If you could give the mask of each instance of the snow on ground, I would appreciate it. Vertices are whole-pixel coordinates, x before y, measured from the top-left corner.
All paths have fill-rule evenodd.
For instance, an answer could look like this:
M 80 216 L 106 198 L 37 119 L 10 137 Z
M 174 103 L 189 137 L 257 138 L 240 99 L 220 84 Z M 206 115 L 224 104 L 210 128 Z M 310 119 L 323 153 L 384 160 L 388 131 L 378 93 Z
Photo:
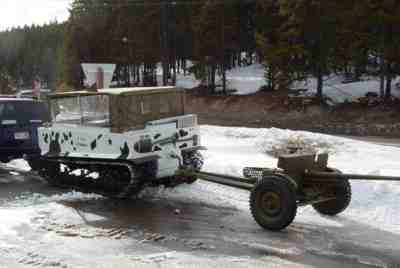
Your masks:
M 235 94 L 242 95 L 250 94 L 258 91 L 262 86 L 266 84 L 264 76 L 264 67 L 260 64 L 253 64 L 253 65 L 242 67 L 238 67 L 231 70 L 228 70 L 226 74 L 227 78 L 227 85 L 229 89 L 238 90 Z M 182 73 L 177 73 L 177 86 L 182 88 L 191 89 L 196 87 L 200 85 L 202 82 L 196 79 L 193 74 L 189 74 L 185 75 Z M 162 83 L 162 69 L 160 65 L 157 70 L 157 80 L 159 85 L 163 84 Z M 217 75 L 216 80 L 216 84 L 222 84 L 222 78 Z M 189 62 L 187 67 L 191 67 L 191 63 Z
M 263 67 L 259 64 L 255 64 L 250 66 L 234 68 L 234 69 L 227 71 L 227 85 L 228 89 L 236 90 L 235 94 L 242 95 L 251 94 L 258 91 L 262 86 L 266 84 L 264 76 L 264 71 Z M 200 81 L 195 79 L 194 75 L 190 74 L 189 75 L 177 74 L 177 86 L 189 89 L 196 87 L 200 85 Z M 217 84 L 222 84 L 222 78 L 217 75 Z
M 266 263 L 276 267 L 306 267 L 280 258 L 287 255 L 294 256 L 302 253 L 301 249 L 294 247 L 285 247 L 280 244 L 266 245 L 253 241 L 240 240 L 240 237 L 223 237 L 225 241 L 268 252 L 277 252 L 277 257 L 273 254 L 257 259 L 242 256 L 236 258 L 222 255 L 196 254 L 171 251 L 166 252 L 164 248 L 141 243 L 122 238 L 129 237 L 130 230 L 118 227 L 107 229 L 93 223 L 104 221 L 107 216 L 79 209 L 70 204 L 83 202 L 100 205 L 104 198 L 98 195 L 73 192 L 49 195 L 27 192 L 0 207 L 0 216 L 2 220 L 0 227 L 0 254 L 3 258 L 3 263 L 10 264 L 7 258 L 11 258 L 21 264 L 49 267 L 49 263 L 55 263 L 59 266 L 77 267 L 83 256 L 98 256 L 94 258 L 88 258 L 86 267 L 98 267 L 100 262 L 105 267 L 111 267 L 110 263 L 119 267 L 133 266 L 148 267 L 193 267 L 204 266 L 221 267 L 229 265 L 233 267 L 265 267 Z M 332 155 L 330 165 L 346 172 L 382 175 L 400 175 L 400 168 L 397 163 L 400 158 L 400 148 L 378 145 L 315 133 L 274 129 L 257 129 L 208 126 L 201 126 L 202 141 L 209 150 L 204 152 L 205 160 L 205 171 L 241 176 L 243 166 L 276 167 L 277 159 L 266 153 L 283 146 L 288 140 L 303 140 L 322 151 L 328 148 Z M 348 210 L 338 217 L 324 217 L 315 212 L 311 207 L 301 208 L 292 228 L 301 231 L 303 223 L 309 229 L 341 228 L 350 224 L 354 221 L 390 232 L 400 234 L 400 213 L 400 183 L 390 182 L 352 182 L 353 190 L 353 201 Z M 233 207 L 250 216 L 248 204 L 249 192 L 202 181 L 189 185 L 185 185 L 172 189 L 149 189 L 142 194 L 142 198 L 160 199 L 159 202 L 180 202 L 229 208 Z M 8 164 L 21 169 L 28 167 L 22 159 Z M 33 238 L 29 230 L 38 230 L 41 235 L 40 244 Z M 96 249 L 108 248 L 106 254 L 99 257 Z M 95 239 L 96 248 L 93 248 L 92 239 Z M 328 251 L 327 256 L 334 253 Z M 130 247 L 136 245 L 135 250 Z M 59 255 L 53 254 L 60 251 Z
M 0 236 L 2 236 L 15 235 L 16 233 L 15 227 L 25 224 L 29 224 L 31 218 L 33 213 L 31 209 L 27 209 L 13 210 L 0 208 L 0 216 L 1 220 L 0 231 Z
M 335 104 L 347 102 L 357 102 L 359 98 L 364 97 L 366 93 L 371 92 L 379 93 L 380 83 L 378 79 L 374 79 L 363 81 L 344 84 L 342 82 L 344 78 L 338 75 L 332 75 L 325 78 L 323 91 L 326 97 L 328 97 Z M 265 74 L 265 70 L 261 64 L 256 63 L 249 66 L 232 68 L 234 69 L 227 71 L 227 84 L 228 88 L 237 90 L 235 94 L 239 95 L 243 95 L 255 93 L 264 85 L 266 85 Z M 177 76 L 177 86 L 189 89 L 196 87 L 201 83 L 191 74 L 187 75 L 179 74 Z M 304 82 L 298 82 L 293 85 L 293 89 L 300 88 L 304 88 L 308 89 L 307 94 L 316 94 L 317 83 L 315 78 L 311 78 Z M 397 89 L 395 85 L 400 79 L 396 79 L 393 83 L 393 96 L 400 98 L 400 90 Z M 160 85 L 161 83 L 162 71 L 160 70 L 158 75 Z M 217 84 L 220 84 L 221 77 L 217 76 Z
M 249 94 L 256 92 L 263 86 L 266 84 L 265 77 L 265 70 L 261 64 L 254 64 L 249 66 L 235 68 L 231 70 L 227 71 L 227 82 L 228 88 L 237 90 L 236 94 L 240 95 L 244 95 Z
M 267 129 L 235 128 L 229 127 L 202 126 L 201 132 L 203 144 L 209 149 L 202 153 L 205 157 L 204 171 L 213 172 L 237 176 L 241 176 L 243 168 L 248 166 L 257 167 L 276 167 L 277 159 L 265 153 L 275 147 L 279 147 L 286 141 L 290 139 L 300 139 L 314 145 L 321 152 L 328 148 L 330 153 L 330 166 L 337 168 L 348 173 L 375 175 L 389 175 L 400 176 L 400 167 L 397 162 L 400 157 L 400 148 L 380 145 L 343 138 L 308 132 L 284 130 L 275 128 Z M 325 226 L 341 227 L 346 220 L 361 222 L 391 232 L 400 233 L 400 186 L 400 182 L 352 181 L 353 197 L 350 207 L 339 217 L 325 217 L 320 215 L 310 207 L 300 208 L 295 222 Z M 171 190 L 155 189 L 146 191 L 143 196 L 167 199 L 178 199 L 190 202 L 201 202 L 226 207 L 233 206 L 244 211 L 249 211 L 248 203 L 249 197 L 248 192 L 206 182 L 200 181 L 193 185 L 184 185 Z
M 323 91 L 325 96 L 331 100 L 333 105 L 348 102 L 357 102 L 359 98 L 364 97 L 369 92 L 379 93 L 380 84 L 378 78 L 365 78 L 369 80 L 344 84 L 342 82 L 346 79 L 340 75 L 331 75 L 324 78 L 324 86 Z M 228 70 L 226 74 L 227 78 L 227 88 L 233 90 L 237 90 L 232 94 L 241 95 L 245 95 L 252 94 L 260 90 L 261 87 L 267 84 L 265 77 L 265 69 L 260 63 L 255 63 L 248 66 L 238 67 Z M 186 89 L 192 89 L 198 87 L 201 83 L 201 81 L 196 79 L 193 74 L 189 74 L 177 73 L 177 86 Z M 294 89 L 308 89 L 305 95 L 313 95 L 316 93 L 317 85 L 317 80 L 314 78 L 310 78 L 305 81 L 294 83 L 292 87 Z M 400 98 L 400 90 L 394 85 L 400 82 L 400 78 L 398 78 L 393 81 L 393 85 L 392 96 Z M 160 63 L 157 68 L 157 79 L 158 85 L 162 85 L 162 68 Z M 222 85 L 222 79 L 218 74 L 216 80 L 217 85 Z M 189 60 L 187 63 L 187 67 L 189 67 L 193 64 Z
M 225 127 L 202 126 L 202 139 L 209 150 L 205 152 L 205 171 L 236 175 L 241 175 L 242 168 L 248 166 L 275 167 L 278 160 L 264 153 L 273 146 L 288 138 L 299 137 L 310 141 L 314 140 L 316 144 L 329 144 L 333 153 L 330 159 L 330 165 L 343 171 L 343 172 L 374 175 L 389 175 L 400 176 L 400 167 L 397 162 L 400 157 L 400 149 L 395 147 L 376 145 L 371 143 L 356 141 L 348 139 L 313 133 L 276 129 L 229 128 Z M 353 197 L 352 204 L 346 212 L 337 218 L 322 217 L 309 207 L 300 210 L 296 221 L 312 224 L 342 226 L 342 219 L 353 220 L 372 225 L 391 232 L 400 233 L 400 213 L 400 182 L 374 182 L 358 181 L 352 182 L 353 190 Z M 233 203 L 242 209 L 248 209 L 248 195 L 240 191 L 241 195 L 238 195 L 234 189 L 227 193 L 226 189 L 219 192 L 225 195 L 221 198 L 232 196 Z M 196 187 L 211 188 L 209 184 Z
M 335 75 L 325 78 L 323 91 L 325 96 L 329 98 L 334 104 L 344 103 L 345 102 L 358 102 L 359 98 L 365 97 L 366 93 L 371 92 L 375 93 L 380 94 L 380 82 L 378 79 L 374 79 L 357 82 L 348 83 L 344 84 L 341 82 L 345 79 L 340 76 Z M 311 78 L 304 82 L 295 84 L 293 88 L 309 88 L 308 94 L 316 93 L 317 84 L 316 79 Z M 393 84 L 392 96 L 399 98 L 400 96 L 400 90 L 397 89 L 395 85 L 400 79 L 396 79 Z
M 42 210 L 51 211 L 52 215 L 57 218 L 69 221 L 73 220 L 80 216 L 76 212 L 76 211 L 70 208 L 66 208 L 61 204 L 62 202 L 85 201 L 104 199 L 103 197 L 95 194 L 85 194 L 73 191 L 72 192 L 61 194 L 55 194 L 51 196 L 35 193 L 26 192 L 22 194 L 14 200 L 8 203 L 4 206 L 0 208 L 0 218 L 5 219 L 7 222 L 1 221 L 6 224 L 0 226 L 0 235 L 5 232 L 6 228 L 11 230 L 16 226 L 26 223 L 27 225 L 31 220 L 32 218 Z M 13 211 L 9 209 L 13 207 Z
M 22 171 L 30 171 L 31 169 L 28 163 L 22 159 L 16 159 L 6 164 L 11 168 L 15 168 Z
M 60 202 L 85 201 L 103 199 L 101 195 L 93 194 L 84 194 L 80 192 L 72 191 L 72 192 L 60 194 L 55 194 L 51 196 L 48 196 L 36 193 L 25 193 L 16 198 L 14 202 L 6 204 L 9 207 L 26 207 L 34 205 L 39 205 Z
M 290 267 L 307 268 L 312 266 L 298 264 L 272 256 L 265 256 L 259 259 L 256 259 L 248 257 L 238 257 L 216 256 L 203 258 L 179 252 L 165 252 L 167 253 L 145 255 L 131 258 L 133 262 L 141 267 L 154 267 L 154 262 L 160 265 L 157 267 L 176 267 L 174 268 L 199 267 L 200 262 L 202 267 L 226 267 L 230 266 L 243 268 L 252 267 L 274 267 Z M 163 262 L 163 266 L 159 264 Z

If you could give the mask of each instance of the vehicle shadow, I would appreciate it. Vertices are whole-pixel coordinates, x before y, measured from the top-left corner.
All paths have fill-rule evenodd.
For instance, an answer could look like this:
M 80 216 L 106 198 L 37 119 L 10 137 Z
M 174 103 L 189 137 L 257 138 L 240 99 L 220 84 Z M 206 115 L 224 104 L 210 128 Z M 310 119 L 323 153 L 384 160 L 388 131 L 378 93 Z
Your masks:
M 181 233 L 186 231 L 193 232 L 197 225 L 202 225 L 202 228 L 212 228 L 215 222 L 223 222 L 223 218 L 233 215 L 237 210 L 233 208 L 225 207 L 219 207 L 204 203 L 189 202 L 159 198 L 144 197 L 140 198 L 123 200 L 105 198 L 98 200 L 74 200 L 60 201 L 63 205 L 78 211 L 83 215 L 87 213 L 99 215 L 104 220 L 98 221 L 84 221 L 88 224 L 95 227 L 110 228 L 133 228 L 145 228 L 149 230 L 159 232 L 176 230 Z

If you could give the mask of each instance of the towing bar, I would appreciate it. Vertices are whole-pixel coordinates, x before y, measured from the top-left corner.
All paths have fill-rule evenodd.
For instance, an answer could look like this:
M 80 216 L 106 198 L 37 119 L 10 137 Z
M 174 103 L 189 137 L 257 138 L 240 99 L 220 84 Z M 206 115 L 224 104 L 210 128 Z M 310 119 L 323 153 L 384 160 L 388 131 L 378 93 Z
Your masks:
M 229 186 L 245 190 L 252 190 L 254 187 L 255 181 L 253 180 L 238 177 L 232 176 L 213 173 L 203 172 L 197 172 L 196 175 L 198 178 L 203 180 L 227 186 Z

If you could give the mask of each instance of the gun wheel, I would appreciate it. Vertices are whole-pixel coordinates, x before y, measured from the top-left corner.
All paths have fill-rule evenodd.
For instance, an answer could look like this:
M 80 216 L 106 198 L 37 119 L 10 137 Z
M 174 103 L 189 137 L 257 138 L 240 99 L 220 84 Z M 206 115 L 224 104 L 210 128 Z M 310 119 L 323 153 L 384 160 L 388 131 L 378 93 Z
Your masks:
M 331 200 L 324 202 L 313 204 L 314 209 L 321 214 L 326 215 L 333 216 L 339 214 L 345 210 L 350 204 L 352 195 L 351 186 L 348 180 L 339 181 L 334 183 L 332 187 L 330 187 L 329 191 L 335 198 Z
M 267 230 L 276 231 L 282 230 L 292 223 L 297 213 L 296 192 L 295 188 L 292 183 L 283 178 L 271 177 L 269 178 L 265 178 L 259 181 L 252 190 L 250 197 L 250 207 L 253 217 L 258 224 Z

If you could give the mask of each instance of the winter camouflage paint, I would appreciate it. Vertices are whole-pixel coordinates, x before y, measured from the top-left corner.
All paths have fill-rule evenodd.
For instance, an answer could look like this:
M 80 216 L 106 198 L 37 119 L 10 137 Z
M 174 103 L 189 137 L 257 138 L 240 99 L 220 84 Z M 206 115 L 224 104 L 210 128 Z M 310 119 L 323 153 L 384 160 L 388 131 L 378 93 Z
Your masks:
M 94 120 L 93 122 L 109 120 L 111 122 L 99 127 L 90 125 L 80 124 L 78 119 L 70 117 L 72 122 L 68 122 L 69 118 L 63 114 L 61 123 L 54 119 L 51 125 L 43 127 L 38 130 L 40 147 L 42 156 L 111 160 L 127 160 L 137 163 L 145 162 L 151 160 L 158 160 L 158 171 L 157 178 L 172 176 L 178 170 L 182 161 L 182 151 L 196 150 L 200 148 L 199 129 L 196 115 L 184 115 L 182 98 L 180 98 L 180 92 L 173 88 L 154 89 L 121 89 L 104 91 L 99 93 L 83 92 L 53 96 L 54 100 L 69 98 L 82 106 L 80 98 L 100 96 L 102 98 L 101 107 L 88 102 L 86 106 L 93 106 L 98 110 L 111 112 L 108 120 Z M 163 112 L 159 103 L 167 98 L 173 101 L 168 103 L 169 107 L 168 113 Z M 140 112 L 146 104 L 151 108 L 150 112 L 141 116 Z M 57 114 L 52 117 L 57 118 L 65 107 L 61 105 L 57 109 Z M 104 102 L 104 96 L 110 97 L 110 101 Z M 144 103 L 143 96 L 151 103 Z M 135 108 L 138 112 L 134 112 Z

